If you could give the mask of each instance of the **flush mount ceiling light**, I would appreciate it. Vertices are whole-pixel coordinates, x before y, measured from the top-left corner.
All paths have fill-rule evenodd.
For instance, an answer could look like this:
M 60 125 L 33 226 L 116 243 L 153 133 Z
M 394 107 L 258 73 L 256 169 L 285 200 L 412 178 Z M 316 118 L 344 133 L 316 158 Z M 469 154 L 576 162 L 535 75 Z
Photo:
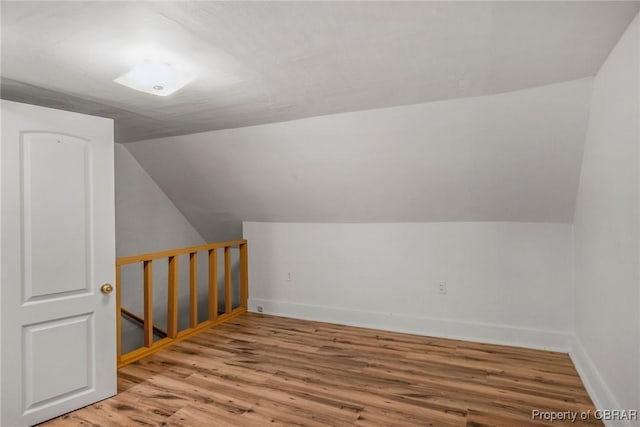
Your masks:
M 185 86 L 193 80 L 195 76 L 187 71 L 181 70 L 167 62 L 153 59 L 147 59 L 143 62 L 138 64 L 127 73 L 114 80 L 116 82 L 132 89 L 143 92 L 159 96 L 167 96 L 175 92 Z

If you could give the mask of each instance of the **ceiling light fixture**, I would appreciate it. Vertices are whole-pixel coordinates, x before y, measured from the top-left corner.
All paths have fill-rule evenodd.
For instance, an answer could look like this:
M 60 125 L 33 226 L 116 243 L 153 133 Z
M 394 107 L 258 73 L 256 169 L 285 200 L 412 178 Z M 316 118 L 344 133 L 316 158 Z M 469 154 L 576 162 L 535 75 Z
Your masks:
M 196 76 L 186 71 L 177 68 L 167 62 L 151 59 L 148 59 L 138 64 L 128 72 L 113 81 L 135 90 L 159 96 L 167 96 L 175 92 L 190 83 Z

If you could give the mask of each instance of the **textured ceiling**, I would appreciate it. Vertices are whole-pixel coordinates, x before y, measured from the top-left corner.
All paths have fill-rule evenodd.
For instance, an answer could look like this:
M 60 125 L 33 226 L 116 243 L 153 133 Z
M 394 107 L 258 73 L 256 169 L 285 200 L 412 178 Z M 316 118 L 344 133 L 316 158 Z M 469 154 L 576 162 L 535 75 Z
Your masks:
M 516 221 L 533 222 L 572 222 L 590 102 L 592 77 L 568 82 L 494 95 L 323 116 L 286 122 L 135 142 L 125 145 L 206 241 L 224 240 L 241 236 L 241 221 L 328 222 Z
M 594 75 L 640 6 L 637 2 L 195 2 L 1 2 L 2 13 L 2 98 L 116 118 L 116 141 L 127 142 L 149 138 L 260 124 L 335 113 L 499 93 Z M 197 69 L 198 79 L 182 91 L 165 98 L 139 93 L 111 82 L 129 69 L 150 50 L 162 50 Z

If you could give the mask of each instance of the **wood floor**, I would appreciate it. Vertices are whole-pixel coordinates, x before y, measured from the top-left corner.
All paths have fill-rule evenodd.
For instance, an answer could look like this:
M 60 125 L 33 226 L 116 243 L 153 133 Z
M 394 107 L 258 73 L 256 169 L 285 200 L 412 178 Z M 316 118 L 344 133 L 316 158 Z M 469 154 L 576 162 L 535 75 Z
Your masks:
M 47 426 L 257 426 L 269 424 L 323 426 L 466 426 L 603 425 L 597 420 L 570 422 L 532 420 L 532 411 L 594 411 L 593 406 L 567 354 L 409 335 L 253 314 L 244 315 L 120 370 L 117 396 L 48 422 Z

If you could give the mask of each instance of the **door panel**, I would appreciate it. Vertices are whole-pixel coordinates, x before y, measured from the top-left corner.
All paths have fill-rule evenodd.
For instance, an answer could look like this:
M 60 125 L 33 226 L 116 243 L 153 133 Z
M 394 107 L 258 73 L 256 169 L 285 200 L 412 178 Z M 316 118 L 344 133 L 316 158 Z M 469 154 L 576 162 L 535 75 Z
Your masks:
M 25 288 L 25 302 L 91 290 L 89 284 L 94 281 L 92 271 L 92 231 L 90 202 L 92 198 L 90 159 L 91 161 L 90 145 L 88 141 L 59 134 L 35 133 L 21 133 L 22 147 L 23 249 L 23 257 Z M 50 164 L 56 165 L 52 171 Z
M 0 147 L 1 205 L 1 232 L 0 341 L 1 425 L 6 426 L 32 425 L 113 395 L 116 391 L 115 295 L 104 295 L 99 291 L 102 283 L 114 283 L 115 248 L 113 168 L 113 124 L 111 120 L 1 100 L 2 124 L 2 143 Z
M 93 326 L 93 318 L 91 314 L 82 315 L 31 325 L 26 325 L 22 328 L 24 332 L 25 356 L 24 373 L 25 409 L 30 412 L 44 405 L 53 404 L 58 400 L 71 398 L 92 388 L 93 383 L 91 363 L 94 359 L 93 350 L 93 337 L 95 333 Z M 61 365 L 66 366 L 65 375 L 60 376 L 56 368 Z

